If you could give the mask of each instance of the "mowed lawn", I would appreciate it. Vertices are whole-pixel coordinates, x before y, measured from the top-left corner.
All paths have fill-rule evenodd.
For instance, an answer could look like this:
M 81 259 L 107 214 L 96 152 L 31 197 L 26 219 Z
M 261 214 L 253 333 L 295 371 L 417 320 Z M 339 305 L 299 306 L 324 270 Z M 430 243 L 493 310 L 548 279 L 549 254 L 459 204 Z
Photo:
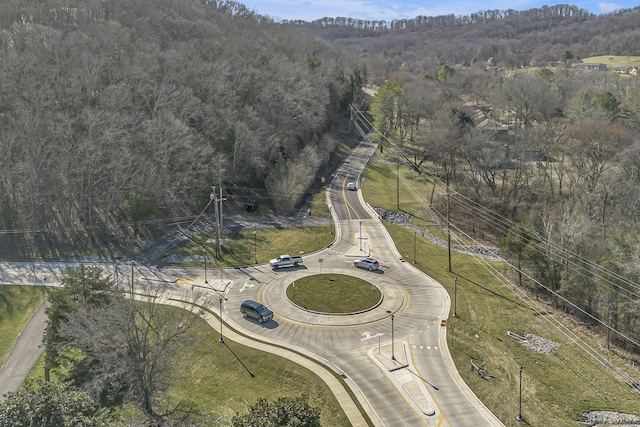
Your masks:
M 200 318 L 193 327 L 193 343 L 185 348 L 180 361 L 176 366 L 176 378 L 172 388 L 172 397 L 176 400 L 182 400 L 195 408 L 198 413 L 205 416 L 212 421 L 225 420 L 224 425 L 230 425 L 231 417 L 236 413 L 244 414 L 261 397 L 273 402 L 280 397 L 297 397 L 306 394 L 311 405 L 321 410 L 321 421 L 323 426 L 334 427 L 351 425 L 328 388 L 313 372 L 281 357 L 238 344 L 228 339 L 223 343 L 218 342 L 219 334 Z
M 616 69 L 614 67 L 625 66 L 640 66 L 640 56 L 634 56 L 636 55 L 628 56 L 603 55 L 601 56 L 596 56 L 582 59 L 582 63 L 597 63 L 606 64 L 608 68 Z

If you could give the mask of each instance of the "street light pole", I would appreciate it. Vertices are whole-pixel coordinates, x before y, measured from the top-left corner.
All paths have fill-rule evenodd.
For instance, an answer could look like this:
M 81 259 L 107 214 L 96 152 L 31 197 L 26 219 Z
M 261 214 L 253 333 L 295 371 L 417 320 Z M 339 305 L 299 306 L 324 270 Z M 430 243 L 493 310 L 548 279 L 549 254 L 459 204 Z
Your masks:
M 333 225 L 332 212 L 332 208 L 333 207 L 329 206 L 330 220 L 330 234 L 333 235 Z
M 254 237 L 254 261 L 256 265 L 258 263 L 257 258 L 257 233 L 255 227 L 253 231 Z
M 220 307 L 220 336 L 219 341 L 220 343 L 224 343 L 223 334 L 223 326 L 222 311 L 223 297 L 220 297 L 219 301 Z
M 523 421 L 522 410 L 522 374 L 523 368 L 521 365 L 519 368 L 519 413 L 517 417 L 518 422 L 519 421 Z
M 413 263 L 415 264 L 417 263 L 416 258 L 416 237 L 417 233 L 418 232 L 414 231 L 414 240 Z
M 119 280 L 118 275 L 119 277 L 118 269 L 117 260 L 114 259 L 114 276 L 116 289 L 120 290 L 119 289 Z
M 359 224 L 359 238 L 360 246 L 359 244 L 360 250 L 361 252 L 362 250 L 362 221 L 360 221 Z
M 205 284 L 208 284 L 207 273 L 207 259 L 206 250 L 207 249 L 203 248 L 204 262 L 204 268 L 205 280 Z
M 396 191 L 397 203 L 397 207 L 398 211 L 400 209 L 399 198 L 399 153 L 396 153 Z
M 457 276 L 454 276 L 454 313 L 453 317 L 456 318 L 458 317 L 457 312 Z
M 394 344 L 394 316 L 392 313 L 391 317 L 392 341 L 392 360 L 395 361 Z
M 131 261 L 131 298 L 133 301 L 134 289 L 134 264 L 132 259 Z

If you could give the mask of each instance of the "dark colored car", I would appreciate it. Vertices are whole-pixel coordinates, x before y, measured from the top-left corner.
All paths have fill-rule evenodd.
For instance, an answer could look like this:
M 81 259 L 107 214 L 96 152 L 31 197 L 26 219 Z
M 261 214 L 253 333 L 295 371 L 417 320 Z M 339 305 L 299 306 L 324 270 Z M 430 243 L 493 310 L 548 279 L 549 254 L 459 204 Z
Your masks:
M 241 305 L 240 310 L 244 318 L 250 317 L 255 319 L 262 323 L 271 320 L 273 317 L 273 312 L 261 303 L 251 300 L 245 300 Z

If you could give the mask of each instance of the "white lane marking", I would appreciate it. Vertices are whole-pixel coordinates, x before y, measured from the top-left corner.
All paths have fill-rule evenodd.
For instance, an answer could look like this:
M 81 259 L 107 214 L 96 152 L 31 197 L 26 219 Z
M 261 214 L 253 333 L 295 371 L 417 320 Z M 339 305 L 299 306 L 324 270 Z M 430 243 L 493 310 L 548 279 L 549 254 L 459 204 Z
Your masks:
M 380 337 L 384 335 L 384 333 L 381 333 L 373 334 L 369 332 L 362 332 L 363 338 L 361 338 L 361 341 L 369 340 L 370 339 Z
M 240 288 L 239 292 L 243 292 L 246 288 L 251 288 L 255 287 L 255 285 L 248 282 L 245 282 L 241 289 Z

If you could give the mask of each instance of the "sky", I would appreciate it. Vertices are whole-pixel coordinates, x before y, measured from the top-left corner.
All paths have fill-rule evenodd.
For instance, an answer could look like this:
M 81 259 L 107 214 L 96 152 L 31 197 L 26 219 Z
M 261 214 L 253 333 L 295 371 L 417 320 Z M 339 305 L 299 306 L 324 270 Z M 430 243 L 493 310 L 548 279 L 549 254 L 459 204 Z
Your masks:
M 638 0 L 616 0 L 605 2 L 600 2 L 592 0 L 585 0 L 574 2 L 561 0 L 554 2 L 531 0 L 495 0 L 491 2 L 464 0 L 388 0 L 384 1 L 372 0 L 237 0 L 259 14 L 269 16 L 277 21 L 301 19 L 307 21 L 311 21 L 326 17 L 347 17 L 356 19 L 392 21 L 398 19 L 411 19 L 418 16 L 465 15 L 484 10 L 525 10 L 540 7 L 544 5 L 571 4 L 596 14 L 606 13 L 625 8 L 632 8 L 638 6 Z

